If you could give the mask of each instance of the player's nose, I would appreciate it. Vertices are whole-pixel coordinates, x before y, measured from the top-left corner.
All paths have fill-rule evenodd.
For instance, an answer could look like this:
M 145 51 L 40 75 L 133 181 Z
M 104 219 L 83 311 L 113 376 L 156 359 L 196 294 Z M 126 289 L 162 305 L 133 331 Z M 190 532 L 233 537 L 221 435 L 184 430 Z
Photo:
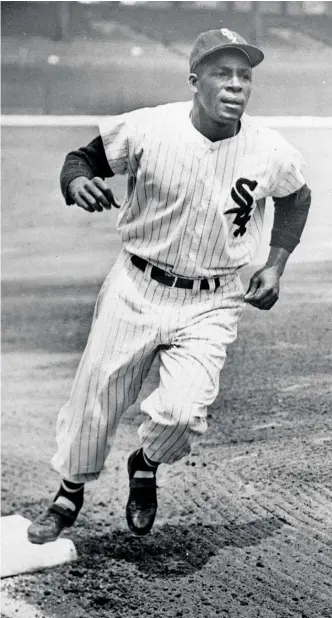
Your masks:
M 242 85 L 242 84 L 239 78 L 235 73 L 230 80 L 228 82 L 226 86 L 226 89 L 233 92 L 241 92 L 243 88 Z

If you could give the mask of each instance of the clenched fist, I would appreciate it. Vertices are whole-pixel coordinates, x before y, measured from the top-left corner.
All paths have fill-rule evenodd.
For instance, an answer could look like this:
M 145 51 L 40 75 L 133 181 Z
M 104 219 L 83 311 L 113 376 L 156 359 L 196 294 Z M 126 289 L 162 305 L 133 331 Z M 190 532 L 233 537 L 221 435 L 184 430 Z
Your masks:
M 105 209 L 111 209 L 112 206 L 119 208 L 120 206 L 112 192 L 108 187 L 105 181 L 101 178 L 95 177 L 91 180 L 84 176 L 80 176 L 71 181 L 69 185 L 69 193 L 75 204 L 79 207 L 89 212 L 102 211 Z
M 261 310 L 270 310 L 279 298 L 279 289 L 280 273 L 277 268 L 269 267 L 265 267 L 256 272 L 251 279 L 248 290 L 244 297 L 244 301 Z

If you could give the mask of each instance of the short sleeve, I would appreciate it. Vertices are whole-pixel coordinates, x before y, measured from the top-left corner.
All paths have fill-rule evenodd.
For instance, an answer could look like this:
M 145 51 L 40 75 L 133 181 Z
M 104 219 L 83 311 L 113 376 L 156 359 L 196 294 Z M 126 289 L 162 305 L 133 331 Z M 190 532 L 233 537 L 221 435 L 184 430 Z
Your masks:
M 106 118 L 100 122 L 99 129 L 108 162 L 114 174 L 125 174 L 128 169 L 129 150 L 130 126 L 128 119 L 129 114 L 122 114 L 120 115 Z
M 299 190 L 305 183 L 304 175 L 303 174 L 306 163 L 301 153 L 287 142 L 283 140 L 277 150 L 277 155 L 275 159 L 270 188 L 270 195 L 273 197 L 280 198 L 285 197 Z

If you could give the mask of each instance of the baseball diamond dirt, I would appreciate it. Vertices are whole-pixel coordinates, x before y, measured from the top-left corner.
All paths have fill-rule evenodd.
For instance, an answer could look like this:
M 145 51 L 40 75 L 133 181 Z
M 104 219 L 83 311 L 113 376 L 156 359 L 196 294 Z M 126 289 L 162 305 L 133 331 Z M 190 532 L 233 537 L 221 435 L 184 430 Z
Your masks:
M 331 352 L 332 262 L 328 260 L 330 241 L 328 153 L 331 131 L 289 130 L 283 132 L 307 157 L 314 200 L 306 232 L 283 277 L 281 298 L 271 312 L 261 312 L 248 307 L 240 324 L 238 341 L 231 347 L 222 376 L 220 394 L 209 413 L 209 430 L 185 460 L 159 470 L 159 511 L 152 534 L 142 539 L 131 537 L 123 517 L 127 493 L 126 458 L 138 441 L 136 430 L 142 419 L 138 403 L 130 409 L 118 431 L 105 473 L 88 488 L 84 509 L 70 535 L 79 553 L 79 562 L 4 581 L 3 590 L 13 599 L 22 599 L 36 607 L 43 618 L 133 618 L 141 616 L 197 618 L 329 618 L 332 614 L 332 485 Z M 48 463 L 53 453 L 56 413 L 66 400 L 89 329 L 96 294 L 119 249 L 112 211 L 93 215 L 63 205 L 58 186 L 58 172 L 64 155 L 72 146 L 85 143 L 94 130 L 60 128 L 3 129 L 3 136 L 3 311 L 2 515 L 18 513 L 33 519 L 40 511 L 40 503 L 53 493 L 58 480 Z M 158 368 L 154 365 L 143 390 L 144 397 L 156 382 Z M 120 196 L 124 185 L 111 182 Z M 245 271 L 242 276 L 246 284 L 252 271 Z
M 130 535 L 124 518 L 128 482 L 126 470 L 127 456 L 138 443 L 136 431 L 142 419 L 138 404 L 156 384 L 158 367 L 154 364 L 138 401 L 127 413 L 119 429 L 107 466 L 99 481 L 88 485 L 84 508 L 74 528 L 65 534 L 74 540 L 80 559 L 75 563 L 2 581 L 5 618 L 130 618 L 150 616 L 154 618 L 330 618 L 332 614 L 332 527 L 331 310 L 332 306 L 331 203 L 331 128 L 280 128 L 281 133 L 303 153 L 308 162 L 307 180 L 314 196 L 306 229 L 282 279 L 281 298 L 271 312 L 260 312 L 248 306 L 239 327 L 238 341 L 229 348 L 218 398 L 209 412 L 209 430 L 186 458 L 171 467 L 161 466 L 159 477 L 159 510 L 152 533 L 141 540 Z M 66 152 L 91 140 L 97 128 L 53 127 L 41 128 L 2 128 L 2 276 L 2 359 L 2 515 L 17 513 L 33 519 L 52 496 L 59 479 L 48 464 L 55 449 L 55 425 L 59 408 L 65 403 L 89 330 L 96 295 L 121 246 L 114 227 L 116 212 L 92 214 L 64 206 L 59 189 L 59 172 Z M 176 40 L 177 54 L 113 20 L 96 22 L 93 37 L 80 36 L 60 43 L 45 37 L 5 36 L 2 41 L 2 111 L 6 113 L 114 113 L 149 104 L 190 98 L 186 84 L 188 43 Z M 298 27 L 293 31 L 272 30 L 264 42 L 266 60 L 258 70 L 249 114 L 330 116 L 332 91 L 329 86 L 332 49 L 309 38 Z M 262 246 L 252 269 L 243 272 L 244 284 L 267 254 L 273 207 L 269 204 Z M 123 183 L 115 178 L 110 184 L 119 197 L 123 192 Z

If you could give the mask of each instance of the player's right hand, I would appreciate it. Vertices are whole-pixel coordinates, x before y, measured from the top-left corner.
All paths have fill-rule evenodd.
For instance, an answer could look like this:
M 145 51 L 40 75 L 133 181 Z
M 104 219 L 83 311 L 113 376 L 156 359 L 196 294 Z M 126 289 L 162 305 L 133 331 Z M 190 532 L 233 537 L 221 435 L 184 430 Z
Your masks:
M 95 177 L 91 180 L 84 176 L 80 176 L 72 180 L 69 184 L 68 190 L 72 199 L 77 206 L 89 212 L 99 212 L 104 210 L 102 209 L 111 209 L 113 206 L 119 209 L 120 205 L 114 196 L 111 190 L 103 179 L 98 177 Z

